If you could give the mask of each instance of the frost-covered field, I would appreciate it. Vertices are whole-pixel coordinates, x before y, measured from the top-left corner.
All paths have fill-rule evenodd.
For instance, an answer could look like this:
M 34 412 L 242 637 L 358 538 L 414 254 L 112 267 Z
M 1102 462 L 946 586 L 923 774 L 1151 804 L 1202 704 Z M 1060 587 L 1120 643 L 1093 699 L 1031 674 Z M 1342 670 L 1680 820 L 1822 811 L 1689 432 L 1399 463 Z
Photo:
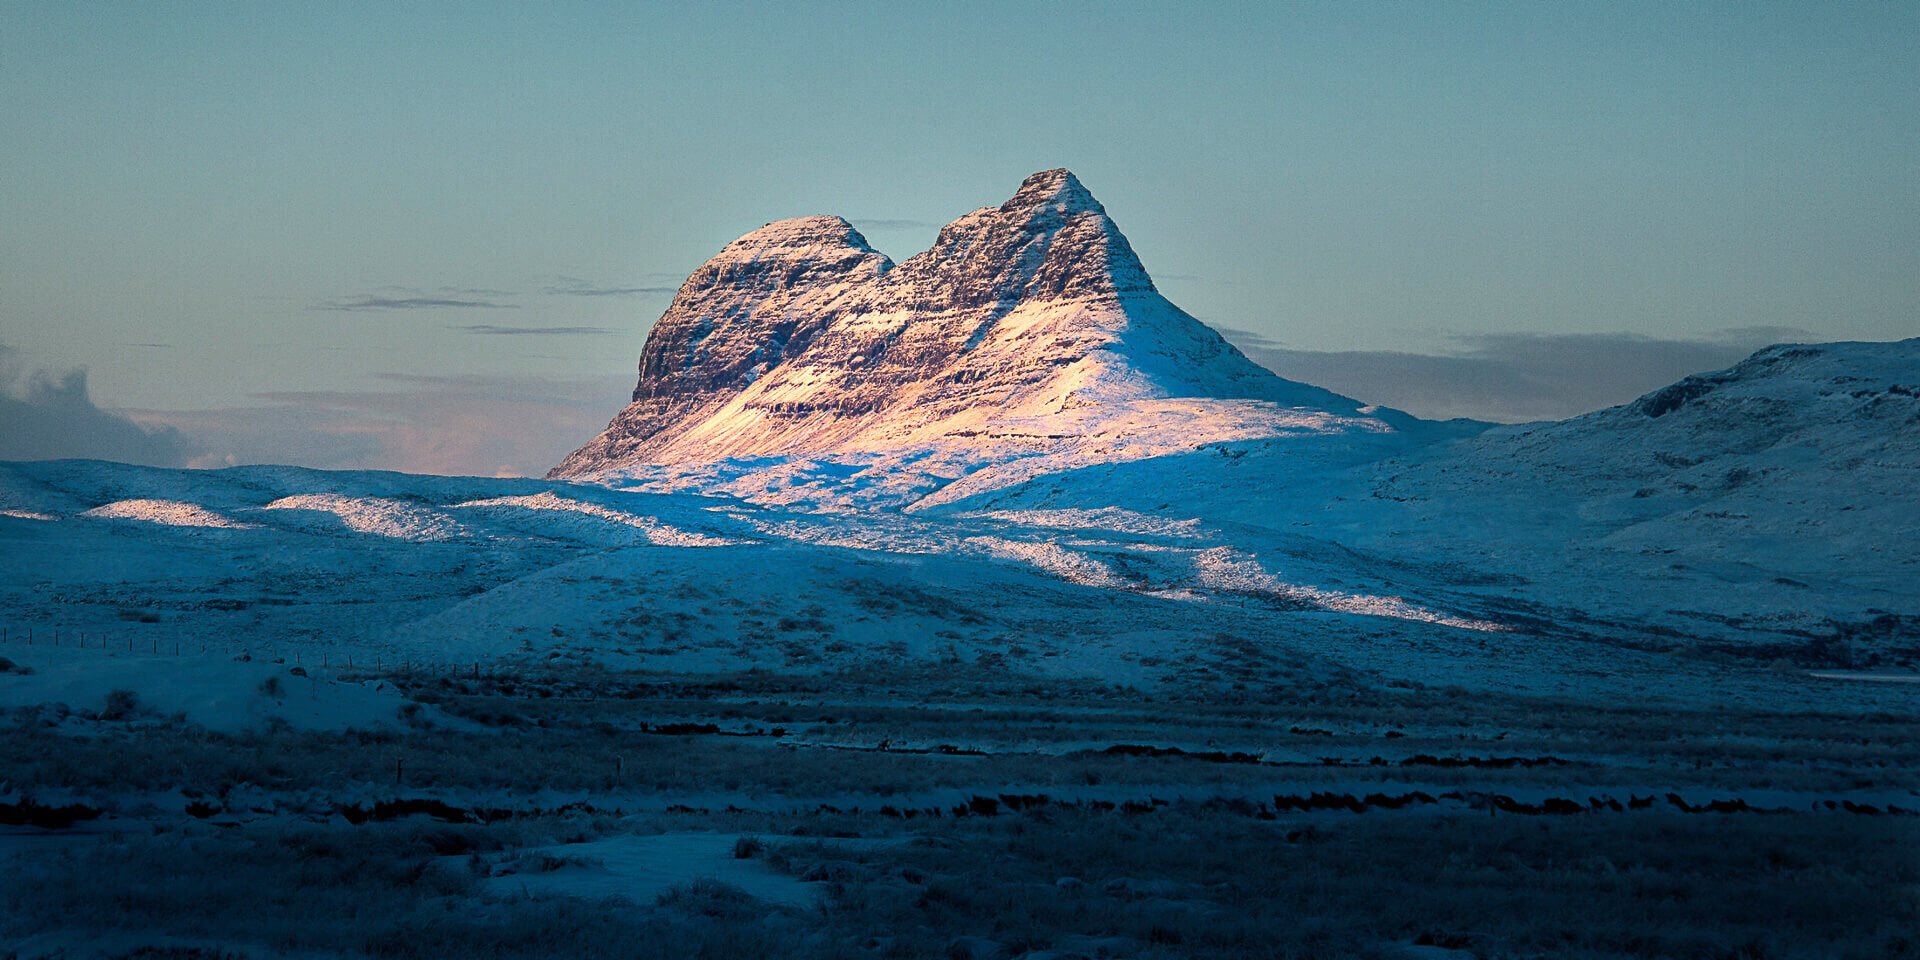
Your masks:
M 932 509 L 854 511 L 600 485 L 253 468 L 191 473 L 82 462 L 0 465 L 0 781 L 0 936 L 19 956 L 1896 956 L 1914 949 L 1920 725 L 1908 683 L 1914 655 L 1900 621 L 1881 633 L 1816 629 L 1883 587 L 1865 576 L 1788 630 L 1726 618 L 1683 632 L 1644 568 L 1593 569 L 1592 577 L 1641 578 L 1641 605 L 1540 575 L 1542 528 L 1508 566 L 1440 544 L 1398 550 L 1301 519 L 1299 505 L 1328 493 L 1259 443 L 1048 479 Z M 1265 496 L 1268 516 L 1235 509 L 1235 472 L 1298 484 Z

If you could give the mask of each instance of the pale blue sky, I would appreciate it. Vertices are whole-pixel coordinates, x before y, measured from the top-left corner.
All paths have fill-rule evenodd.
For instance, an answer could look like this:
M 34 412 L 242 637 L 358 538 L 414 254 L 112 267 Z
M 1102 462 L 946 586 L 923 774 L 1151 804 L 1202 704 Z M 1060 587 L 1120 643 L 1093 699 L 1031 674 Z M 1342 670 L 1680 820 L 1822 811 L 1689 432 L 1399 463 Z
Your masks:
M 1718 342 L 1742 349 L 1787 327 L 1811 339 L 1884 339 L 1920 335 L 1920 4 L 533 4 L 110 4 L 0 2 L 0 338 L 16 368 L 88 368 L 94 401 L 180 425 L 212 459 L 301 458 L 324 465 L 433 466 L 441 461 L 383 455 L 380 436 L 352 449 L 263 448 L 240 434 L 279 416 L 298 433 L 301 411 L 332 410 L 328 436 L 371 437 L 423 391 L 445 403 L 512 392 L 603 422 L 622 401 L 644 333 L 683 276 L 731 238 L 774 217 L 838 212 L 898 260 L 927 246 L 938 223 L 1005 198 L 1031 170 L 1069 165 L 1104 202 L 1170 298 L 1277 358 L 1397 352 L 1471 354 L 1512 335 Z M 545 446 L 448 455 L 459 469 L 539 470 Z M 416 434 L 454 428 L 420 419 Z

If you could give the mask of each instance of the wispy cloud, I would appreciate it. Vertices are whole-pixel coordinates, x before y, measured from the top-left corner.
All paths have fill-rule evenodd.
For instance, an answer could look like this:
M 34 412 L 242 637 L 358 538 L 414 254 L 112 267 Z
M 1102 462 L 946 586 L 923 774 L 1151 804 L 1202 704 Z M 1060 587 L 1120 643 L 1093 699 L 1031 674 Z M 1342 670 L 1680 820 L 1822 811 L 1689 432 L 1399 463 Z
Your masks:
M 1256 361 L 1280 375 L 1429 418 L 1463 417 L 1508 422 L 1563 418 L 1626 402 L 1690 374 L 1728 367 L 1764 345 L 1809 339 L 1810 332 L 1788 327 L 1747 327 L 1724 330 L 1698 339 L 1662 338 L 1631 334 L 1566 334 L 1520 333 L 1461 335 L 1452 338 L 1455 350 L 1433 354 L 1393 351 L 1315 351 L 1290 348 L 1257 333 L 1224 328 L 1220 331 Z
M 412 296 L 437 296 L 467 299 L 477 298 L 484 299 L 519 296 L 518 291 L 483 287 L 451 286 L 421 287 L 412 285 L 388 284 L 371 288 L 374 292 L 384 294 L 398 294 Z
M 475 334 L 517 336 L 586 336 L 609 335 L 619 332 L 611 328 L 588 326 L 524 327 L 478 324 L 471 325 L 452 325 L 448 328 Z
M 101 410 L 91 399 L 85 370 L 55 371 L 22 368 L 13 349 L 0 344 L 0 460 L 92 458 L 161 466 L 178 466 L 187 463 L 196 450 L 178 430 L 167 426 L 144 426 L 120 414 Z
M 551 277 L 549 283 L 540 289 L 543 294 L 558 296 L 613 297 L 671 295 L 677 292 L 678 287 L 661 285 L 641 286 L 622 286 L 598 284 L 581 278 L 562 276 Z
M 315 302 L 309 309 L 324 311 L 341 311 L 352 312 L 423 309 L 519 309 L 518 305 L 489 300 L 442 296 L 391 296 L 363 295 Z

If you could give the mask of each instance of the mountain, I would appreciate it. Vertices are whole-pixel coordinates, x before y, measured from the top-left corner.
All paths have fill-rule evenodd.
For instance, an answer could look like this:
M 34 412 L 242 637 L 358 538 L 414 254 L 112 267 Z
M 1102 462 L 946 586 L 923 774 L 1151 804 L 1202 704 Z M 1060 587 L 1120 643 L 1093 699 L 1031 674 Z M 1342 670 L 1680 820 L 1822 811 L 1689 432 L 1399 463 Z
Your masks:
M 11 625 L 193 644 L 215 635 L 269 650 L 305 649 L 309 657 L 607 659 L 659 669 L 844 669 L 904 658 L 995 657 L 1052 675 L 1130 682 L 1185 682 L 1210 662 L 1261 673 L 1268 645 L 1389 680 L 1615 699 L 1657 696 L 1776 705 L 1800 697 L 1862 703 L 1869 692 L 1830 691 L 1778 666 L 1912 671 L 1920 654 L 1920 342 L 1773 347 L 1728 370 L 1689 378 L 1634 402 L 1567 421 L 1513 426 L 1412 445 L 1399 431 L 1266 436 L 1058 470 L 1059 457 L 1037 456 L 903 485 L 916 510 L 787 510 L 791 488 L 859 488 L 855 458 L 741 458 L 729 471 L 672 465 L 691 489 L 672 493 L 632 484 L 327 472 L 283 467 L 171 470 L 79 461 L 0 464 L 0 605 Z M 926 473 L 926 460 L 905 454 L 870 461 L 901 476 Z M 750 501 L 699 496 L 714 477 Z
M 1484 543 L 1512 538 L 1516 520 L 1539 514 L 1547 527 L 1588 552 L 1587 564 L 1685 587 L 1692 595 L 1674 601 L 1710 610 L 1733 594 L 1769 593 L 1768 601 L 1739 600 L 1750 612 L 1764 605 L 1782 612 L 1815 610 L 1866 589 L 1861 607 L 1914 613 L 1920 605 L 1920 515 L 1913 492 L 1920 489 L 1920 339 L 1892 342 L 1769 346 L 1727 370 L 1690 377 L 1621 406 L 1564 421 L 1492 430 L 1403 471 L 1385 471 L 1375 491 L 1382 497 L 1406 496 L 1469 509 L 1487 527 L 1478 536 Z
M 897 265 L 876 250 L 843 218 L 819 216 L 773 222 L 729 244 L 688 278 L 644 344 L 633 400 L 602 433 L 554 468 L 551 478 L 581 478 L 748 458 L 828 458 L 903 452 L 935 457 L 946 480 L 1016 460 L 1045 456 L 1055 468 L 1157 455 L 1222 441 L 1281 435 L 1390 433 L 1416 427 L 1418 420 L 1270 374 L 1161 294 L 1105 209 L 1071 172 L 1060 168 L 1033 174 L 1006 203 L 972 212 L 944 226 L 932 248 Z
M 1498 427 L 1455 440 L 1384 452 L 1378 459 L 1317 460 L 1303 454 L 1315 444 L 1255 440 L 1211 452 L 1097 466 L 985 492 L 948 509 L 1025 516 L 1093 504 L 1150 512 L 1165 506 L 1236 530 L 1236 545 L 1252 549 L 1309 537 L 1323 546 L 1430 578 L 1418 591 L 1489 618 L 1653 643 L 1739 643 L 1807 662 L 1811 647 L 1837 667 L 1857 655 L 1833 648 L 1836 638 L 1878 637 L 1913 656 L 1920 653 L 1920 513 L 1913 492 L 1920 488 L 1920 338 L 1897 342 L 1772 346 L 1725 370 L 1693 376 L 1623 405 L 1562 421 Z

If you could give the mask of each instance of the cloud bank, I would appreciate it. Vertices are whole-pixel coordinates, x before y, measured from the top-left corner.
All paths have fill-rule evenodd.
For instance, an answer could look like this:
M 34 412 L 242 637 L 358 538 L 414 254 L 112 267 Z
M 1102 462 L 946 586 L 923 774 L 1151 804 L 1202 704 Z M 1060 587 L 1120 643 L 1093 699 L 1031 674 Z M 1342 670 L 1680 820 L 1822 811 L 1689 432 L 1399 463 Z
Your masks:
M 632 387 L 630 374 L 587 380 L 475 376 L 439 377 L 388 374 L 378 377 L 385 388 L 359 391 L 291 391 L 256 394 L 256 405 L 191 411 L 137 411 L 138 418 L 193 437 L 199 450 L 188 465 L 212 467 L 254 463 L 286 463 L 325 469 L 382 469 L 418 473 L 495 476 L 540 475 L 578 445 L 595 434 L 626 401 Z
M 165 426 L 144 426 L 126 417 L 100 408 L 91 401 L 85 369 L 60 372 L 22 369 L 13 349 L 0 345 L 0 460 L 32 460 L 77 458 L 100 459 L 159 466 L 181 466 L 189 462 L 195 451 L 178 430 Z
M 1390 351 L 1313 351 L 1292 349 L 1253 332 L 1223 328 L 1221 332 L 1252 359 L 1280 375 L 1434 420 L 1461 417 L 1502 422 L 1561 419 L 1629 401 L 1690 374 L 1726 368 L 1767 344 L 1808 340 L 1808 331 L 1779 327 L 1750 327 L 1725 330 L 1704 339 L 1668 339 L 1629 334 L 1488 334 L 1455 336 L 1456 350 L 1438 355 Z

